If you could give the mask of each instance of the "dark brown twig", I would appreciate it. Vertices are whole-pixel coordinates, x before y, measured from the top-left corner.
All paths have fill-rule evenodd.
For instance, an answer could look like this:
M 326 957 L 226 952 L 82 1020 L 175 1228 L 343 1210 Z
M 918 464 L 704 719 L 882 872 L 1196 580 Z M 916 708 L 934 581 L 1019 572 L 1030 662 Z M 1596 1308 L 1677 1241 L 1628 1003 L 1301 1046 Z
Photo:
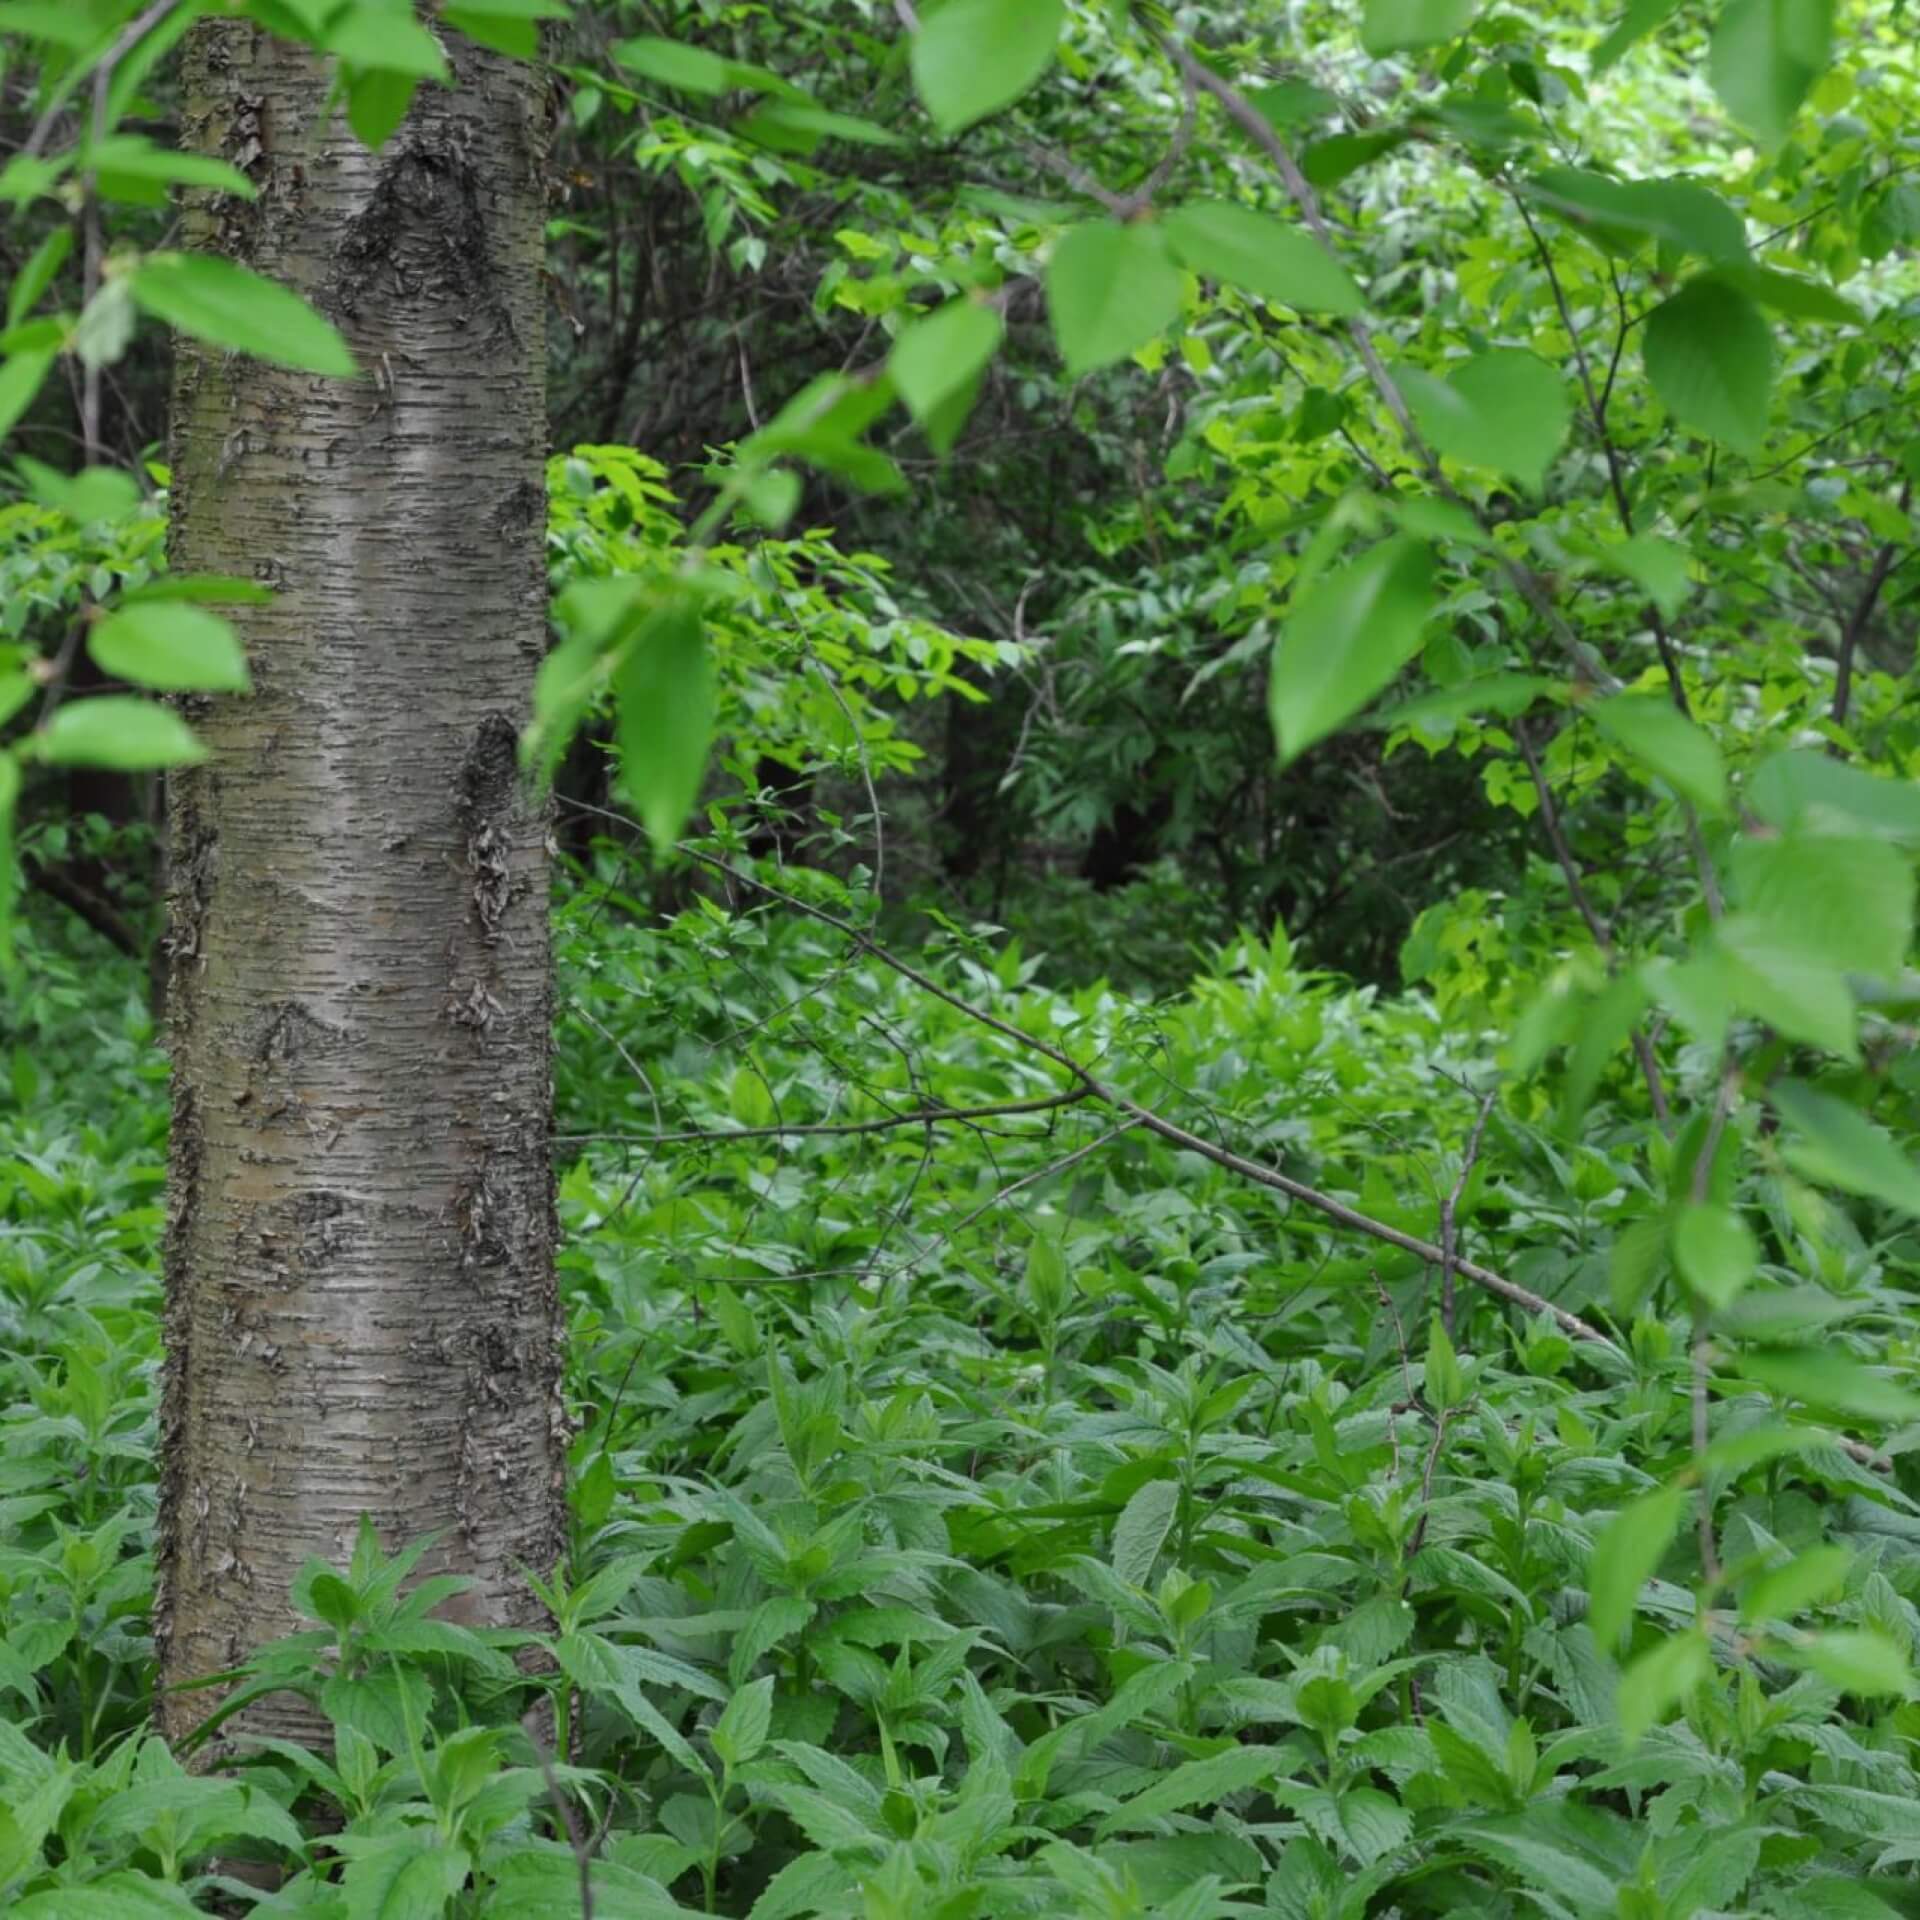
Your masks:
M 1440 1214 L 1442 1259 L 1441 1266 L 1443 1324 L 1450 1339 L 1455 1328 L 1456 1210 L 1477 1161 L 1486 1123 L 1497 1095 L 1491 1090 L 1483 1097 L 1467 1143 L 1457 1178 L 1451 1190 L 1442 1203 Z

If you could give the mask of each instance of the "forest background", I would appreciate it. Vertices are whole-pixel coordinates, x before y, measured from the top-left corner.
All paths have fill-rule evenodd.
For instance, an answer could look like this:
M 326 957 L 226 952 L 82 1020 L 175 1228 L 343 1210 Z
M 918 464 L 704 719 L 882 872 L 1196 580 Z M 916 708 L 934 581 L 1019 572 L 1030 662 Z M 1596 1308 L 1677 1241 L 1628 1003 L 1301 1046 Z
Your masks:
M 558 1193 L 569 1462 L 565 1553 L 528 1573 L 538 1628 L 456 1625 L 399 1538 L 319 1555 L 293 1589 L 303 1631 L 248 1656 L 228 1704 L 298 1693 L 317 1729 L 209 1759 L 217 1721 L 158 1737 L 153 1630 L 166 1101 L 163 768 L 192 765 L 203 702 L 245 683 L 243 583 L 168 573 L 168 322 L 213 347 L 338 373 L 329 319 L 205 277 L 180 251 L 179 200 L 250 193 L 246 159 L 187 155 L 173 49 L 196 10 L 4 0 L 7 494 L 0 516 L 0 796 L 9 941 L 0 1211 L 0 1899 L 25 1919 L 182 1913 L 940 1915 L 1876 1916 L 1920 1913 L 1920 1487 L 1912 1298 L 1920 1285 L 1914 478 L 1920 95 L 1913 16 L 1894 0 L 1293 5 L 488 5 L 235 9 L 334 58 L 353 136 L 396 154 L 455 37 L 545 63 L 549 577 L 555 626 L 523 759 L 554 786 Z

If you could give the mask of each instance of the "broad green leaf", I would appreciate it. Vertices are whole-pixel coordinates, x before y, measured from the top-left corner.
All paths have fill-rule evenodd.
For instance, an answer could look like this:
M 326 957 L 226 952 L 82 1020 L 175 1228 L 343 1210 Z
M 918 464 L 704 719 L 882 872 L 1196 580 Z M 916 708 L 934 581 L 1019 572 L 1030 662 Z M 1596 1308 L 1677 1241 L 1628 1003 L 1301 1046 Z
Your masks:
M 462 1889 L 471 1871 L 472 1859 L 461 1845 L 431 1840 L 432 1828 L 414 1828 L 375 1848 L 349 1858 L 339 1881 L 346 1898 L 346 1920 L 441 1920 L 449 1900 Z
M 1630 1621 L 1642 1587 L 1652 1577 L 1673 1539 L 1689 1497 L 1686 1488 L 1668 1485 L 1643 1496 L 1619 1512 L 1596 1537 L 1589 1566 L 1589 1625 L 1596 1643 L 1610 1650 Z
M 714 1750 L 728 1767 L 739 1767 L 756 1756 L 765 1744 L 770 1726 L 774 1677 L 766 1675 L 741 1688 L 729 1701 L 710 1736 Z
M 1778 943 L 1833 969 L 1885 977 L 1895 977 L 1904 966 L 1913 935 L 1915 899 L 1914 871 L 1908 858 L 1884 840 L 1791 833 L 1766 837 L 1745 834 L 1733 843 L 1731 865 L 1738 906 L 1771 929 Z
M 1709 51 L 1710 82 L 1729 112 L 1771 146 L 1784 140 L 1803 101 L 1832 58 L 1834 0 L 1727 0 L 1714 30 Z
M 1914 1692 L 1915 1682 L 1907 1654 L 1886 1635 L 1871 1629 L 1829 1631 L 1815 1634 L 1789 1647 L 1769 1646 L 1769 1652 L 1809 1670 L 1841 1691 L 1859 1696 L 1906 1698 Z
M 658 854 L 664 854 L 677 838 L 697 798 L 711 743 L 716 706 L 713 670 L 697 610 L 682 601 L 651 616 L 634 637 L 614 678 L 623 784 Z
M 1778 752 L 1761 765 L 1748 782 L 1745 796 L 1748 807 L 1771 826 L 1814 834 L 1865 835 L 1920 849 L 1920 783 L 1900 778 L 1883 778 L 1849 765 L 1815 748 Z
M 1444 379 L 1408 366 L 1394 371 L 1423 436 L 1440 452 L 1457 460 L 1510 474 L 1537 490 L 1571 423 L 1571 408 L 1563 377 L 1535 354 L 1517 349 L 1492 349 L 1467 360 Z
M 1709 735 L 1660 695 L 1626 693 L 1598 702 L 1591 710 L 1596 726 L 1641 765 L 1667 783 L 1677 794 L 1710 814 L 1724 812 L 1729 801 L 1726 778 L 1718 749 Z
M 229 622 L 183 601 L 133 603 L 108 616 L 89 632 L 87 645 L 102 670 L 131 683 L 164 691 L 245 692 L 251 686 L 244 651 Z
M 1710 275 L 1694 279 L 1655 310 L 1645 327 L 1644 356 L 1648 375 L 1663 406 L 1679 423 L 1724 442 L 1738 452 L 1754 454 L 1765 441 L 1773 367 L 1773 342 L 1767 323 L 1751 298 L 1725 279 Z
M 1732 207 L 1698 182 L 1682 179 L 1623 181 L 1594 171 L 1562 167 L 1543 170 L 1524 183 L 1527 196 L 1567 220 L 1608 251 L 1632 255 L 1650 238 L 1679 252 L 1718 262 L 1743 261 L 1747 252 L 1744 224 Z
M 1479 7 L 1479 0 L 1366 0 L 1361 31 L 1362 46 L 1376 58 L 1455 39 L 1471 28 Z
M 1435 599 L 1432 556 L 1425 545 L 1403 534 L 1371 548 L 1350 566 L 1321 577 L 1294 607 L 1278 640 L 1270 685 L 1270 712 L 1282 761 L 1289 761 L 1332 732 L 1380 692 L 1416 652 Z
M 1718 984 L 1738 1007 L 1768 1022 L 1785 1037 L 1806 1042 L 1851 1060 L 1858 1056 L 1854 1002 L 1841 969 L 1807 952 L 1805 930 L 1783 925 L 1773 917 L 1732 912 L 1713 930 L 1710 954 L 1701 957 L 1717 967 Z
M 1521 1813 L 1453 1829 L 1449 1835 L 1464 1847 L 1541 1890 L 1550 1890 L 1558 1902 L 1576 1902 L 1580 1912 L 1598 1915 L 1614 1910 L 1623 1876 L 1603 1848 L 1592 1843 L 1593 1829 L 1606 1830 L 1603 1815 L 1569 1800 L 1538 1801 Z
M 1056 244 L 1046 269 L 1046 289 L 1053 328 L 1069 375 L 1076 377 L 1121 360 L 1158 337 L 1179 315 L 1183 296 L 1182 276 L 1168 253 L 1163 231 L 1156 225 L 1099 219 L 1072 228 Z
M 178 714 L 158 704 L 129 696 L 103 695 L 70 702 L 60 707 L 44 732 L 30 737 L 30 745 L 39 759 L 52 764 L 98 766 L 121 771 L 149 770 L 197 762 L 207 753 Z
M 1350 314 L 1360 310 L 1363 296 L 1346 268 L 1312 236 L 1269 216 L 1227 200 L 1202 200 L 1175 207 L 1162 222 L 1175 254 L 1194 272 L 1299 311 Z
M 1734 1373 L 1755 1381 L 1781 1397 L 1797 1399 L 1816 1408 L 1869 1421 L 1902 1421 L 1920 1416 L 1920 1396 L 1899 1385 L 1892 1377 L 1830 1348 L 1809 1347 L 1741 1353 L 1730 1364 Z
M 936 125 L 945 133 L 957 133 L 1012 103 L 1036 84 L 1051 64 L 1066 18 L 1065 0 L 944 0 L 944 5 L 924 7 L 911 46 L 911 70 L 916 91 Z
M 1634 1742 L 1660 1722 L 1712 1671 L 1711 1655 L 1704 1634 L 1693 1631 L 1669 1636 L 1636 1659 L 1623 1671 L 1616 1696 L 1616 1708 L 1623 1735 Z
M 1607 548 L 1603 556 L 1607 564 L 1635 583 L 1664 616 L 1671 620 L 1692 590 L 1690 551 L 1677 543 L 1652 534 L 1642 534 Z
M 1675 1226 L 1673 1254 L 1676 1267 L 1688 1286 L 1715 1310 L 1725 1308 L 1740 1296 L 1755 1278 L 1760 1252 L 1757 1240 L 1741 1216 L 1731 1208 L 1715 1204 L 1694 1204 L 1682 1209 Z
M 163 252 L 148 255 L 130 278 L 135 301 L 151 315 L 194 337 L 280 365 L 343 378 L 353 377 L 358 368 L 338 331 L 297 294 L 230 261 L 210 256 Z
M 1613 65 L 1638 41 L 1657 30 L 1678 8 L 1681 0 L 1628 0 L 1624 14 L 1612 30 L 1595 49 L 1591 57 L 1593 69 L 1598 74 Z
M 1762 1573 L 1747 1583 L 1739 1600 L 1742 1623 L 1755 1624 L 1772 1620 L 1789 1621 L 1807 1608 L 1835 1597 L 1843 1588 L 1855 1556 L 1847 1547 L 1826 1543 L 1808 1549 L 1780 1567 Z
M 1768 1099 L 1798 1135 L 1783 1149 L 1788 1163 L 1806 1179 L 1877 1200 L 1920 1219 L 1920 1169 L 1895 1140 L 1849 1101 L 1838 1099 L 1798 1082 L 1784 1081 L 1769 1088 Z
M 957 432 L 957 423 L 950 422 L 948 403 L 961 394 L 971 395 L 1004 335 L 1004 321 L 992 306 L 962 298 L 911 325 L 896 342 L 888 359 L 895 387 L 916 421 L 928 430 L 937 450 L 945 452 Z
M 1181 1497 L 1178 1482 L 1162 1479 L 1145 1482 L 1133 1495 L 1114 1524 L 1110 1561 L 1116 1577 L 1135 1587 L 1146 1588 L 1156 1560 L 1177 1513 Z

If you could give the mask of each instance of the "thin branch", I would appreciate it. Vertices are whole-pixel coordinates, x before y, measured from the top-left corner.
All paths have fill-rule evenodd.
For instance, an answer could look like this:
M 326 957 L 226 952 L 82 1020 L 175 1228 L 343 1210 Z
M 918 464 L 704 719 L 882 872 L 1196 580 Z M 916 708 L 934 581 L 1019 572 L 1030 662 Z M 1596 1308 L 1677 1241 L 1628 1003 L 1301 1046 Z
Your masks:
M 1610 968 L 1616 964 L 1616 952 L 1609 929 L 1593 907 L 1557 809 L 1554 797 L 1525 721 L 1517 718 L 1513 730 L 1535 787 L 1543 826 L 1575 905 Z M 1631 1043 L 1648 1089 L 1652 1112 L 1664 1132 L 1670 1128 L 1670 1111 L 1657 1058 L 1650 1037 L 1636 1024 Z
M 1440 1213 L 1442 1258 L 1441 1279 L 1443 1325 L 1451 1339 L 1455 1326 L 1456 1216 L 1458 1205 L 1477 1161 L 1486 1124 L 1497 1095 L 1490 1090 L 1483 1097 L 1468 1140 L 1456 1181 L 1442 1204 Z
M 714 1143 L 761 1138 L 866 1135 L 902 1127 L 971 1122 L 982 1119 L 1051 1111 L 1089 1099 L 1091 1090 L 1084 1086 L 1042 1097 L 962 1108 L 928 1107 L 859 1123 L 804 1123 L 728 1129 L 698 1129 L 642 1135 L 588 1133 L 555 1135 L 556 1141 L 571 1144 L 589 1143 L 658 1146 L 694 1143 Z
M 1058 1048 L 962 998 L 884 948 L 859 926 L 684 842 L 677 847 L 683 855 L 835 929 L 873 959 L 968 1018 L 1051 1061 L 1095 1099 L 1158 1136 L 1252 1182 L 1283 1194 L 1344 1226 L 1409 1252 L 1431 1265 L 1440 1266 L 1444 1257 L 1441 1248 L 1363 1213 L 1332 1196 L 1218 1146 L 1110 1086 Z M 1455 1272 L 1533 1314 L 1548 1313 L 1564 1331 L 1617 1352 L 1616 1343 L 1586 1321 L 1499 1274 L 1469 1261 L 1457 1260 Z
M 1832 716 L 1836 725 L 1845 728 L 1851 701 L 1854 658 L 1888 577 L 1901 550 L 1899 543 L 1888 541 L 1879 548 L 1862 595 L 1844 629 L 1838 649 L 1836 679 L 1832 705 Z M 1900 507 L 1903 514 L 1910 508 L 1914 483 L 1909 479 L 1901 490 Z

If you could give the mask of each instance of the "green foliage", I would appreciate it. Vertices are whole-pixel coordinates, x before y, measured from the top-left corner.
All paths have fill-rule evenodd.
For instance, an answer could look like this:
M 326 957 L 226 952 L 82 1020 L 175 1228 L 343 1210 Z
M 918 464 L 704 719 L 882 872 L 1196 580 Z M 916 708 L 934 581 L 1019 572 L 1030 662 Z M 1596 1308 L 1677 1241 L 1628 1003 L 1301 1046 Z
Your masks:
M 1914 574 L 1912 32 L 1897 8 L 1780 0 L 1533 11 L 1395 1 L 1188 11 L 929 0 L 919 8 L 678 9 L 586 21 L 561 55 L 575 181 L 644 176 L 647 274 L 636 278 L 630 208 L 555 207 L 556 282 L 626 319 L 556 359 L 577 447 L 549 473 L 555 627 L 525 757 L 540 775 L 609 746 L 656 851 L 695 827 L 708 864 L 645 904 L 598 788 L 560 922 L 560 1186 L 576 1437 L 568 1555 L 531 1573 L 551 1624 L 531 1637 L 456 1628 L 398 1541 L 302 1572 L 303 1633 L 256 1656 L 239 1688 L 304 1694 L 333 1735 L 192 1778 L 146 1734 L 161 1071 L 131 973 L 64 950 L 41 902 L 22 918 L 0 1180 L 0 1897 L 13 1913 L 184 1912 L 246 1897 L 215 1863 L 258 1855 L 288 1876 L 260 1912 L 522 1914 L 580 1903 L 565 1798 L 606 1914 L 1572 1916 L 1577 1920 L 1899 1912 L 1915 1902 L 1916 1134 Z M 9 161 L 0 191 L 37 228 L 10 288 L 0 425 L 45 424 L 56 365 L 129 366 L 140 312 L 328 377 L 353 371 L 327 322 L 235 265 L 168 251 L 165 195 L 253 185 L 122 128 L 165 53 L 160 29 L 95 69 L 127 17 L 15 6 L 43 110 L 103 74 L 107 121 Z M 0 843 L 24 788 L 33 872 L 58 769 L 163 767 L 200 751 L 183 716 L 141 695 L 64 686 L 74 658 L 155 694 L 239 692 L 238 582 L 163 580 L 155 500 L 90 453 L 64 470 L 21 456 L 0 538 Z M 258 8 L 260 24 L 325 43 L 361 139 L 389 141 L 446 52 L 410 12 Z M 635 369 L 670 364 L 700 396 L 669 454 L 620 446 Z M 477 0 L 440 18 L 522 58 L 551 0 Z M 1132 821 L 1128 887 L 1075 886 L 1058 851 Z M 89 204 L 128 224 L 103 265 L 60 223 Z M 883 964 L 867 935 L 886 922 L 937 994 Z M 1071 1081 L 1023 1033 L 1081 1062 L 1134 1108 Z M 779 821 L 779 781 L 807 789 L 802 832 Z M 558 1760 L 526 1737 L 543 1700 Z

